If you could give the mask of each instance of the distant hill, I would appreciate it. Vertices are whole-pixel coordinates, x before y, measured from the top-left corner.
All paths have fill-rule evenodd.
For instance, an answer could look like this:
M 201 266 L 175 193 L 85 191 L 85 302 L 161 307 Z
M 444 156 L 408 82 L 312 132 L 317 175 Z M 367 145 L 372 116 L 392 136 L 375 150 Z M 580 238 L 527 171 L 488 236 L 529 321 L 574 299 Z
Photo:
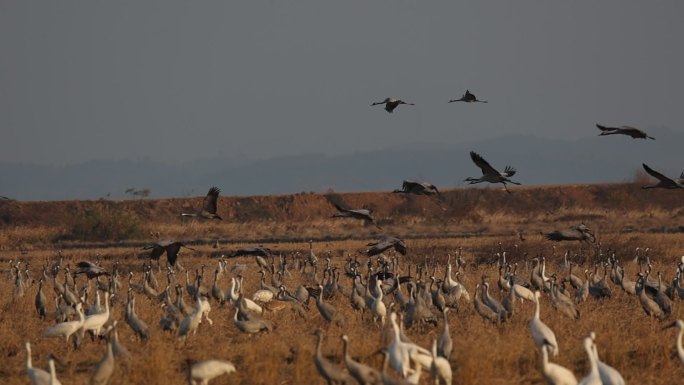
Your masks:
M 525 184 L 556 184 L 624 182 L 633 180 L 641 170 L 641 162 L 674 177 L 684 170 L 684 153 L 681 149 L 684 133 L 667 129 L 649 129 L 649 133 L 656 137 L 655 141 L 634 140 L 627 137 L 593 137 L 572 141 L 546 139 L 529 136 L 513 135 L 476 142 L 466 142 L 454 145 L 426 144 L 333 156 L 317 153 L 297 155 L 252 161 L 236 158 L 213 158 L 173 165 L 148 160 L 92 161 L 60 167 L 8 163 L 0 164 L 0 195 L 20 200 L 56 200 L 112 198 L 126 198 L 125 190 L 129 188 L 150 189 L 153 198 L 195 196 L 205 194 L 210 185 L 220 186 L 223 195 L 260 195 L 334 191 L 386 191 L 399 187 L 404 178 L 427 180 L 442 188 L 464 186 L 463 179 L 468 176 L 479 176 L 479 171 L 469 159 L 469 150 L 477 151 L 496 167 L 512 166 L 519 170 L 513 179 Z

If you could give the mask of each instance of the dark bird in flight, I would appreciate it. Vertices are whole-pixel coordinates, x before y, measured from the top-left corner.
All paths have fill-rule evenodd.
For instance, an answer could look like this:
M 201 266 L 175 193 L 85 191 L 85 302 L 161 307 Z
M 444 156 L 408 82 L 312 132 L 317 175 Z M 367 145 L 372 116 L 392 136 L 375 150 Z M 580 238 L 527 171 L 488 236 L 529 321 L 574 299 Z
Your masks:
M 558 242 L 561 241 L 581 241 L 595 243 L 595 234 L 583 223 L 577 226 L 573 226 L 568 229 L 561 230 L 557 230 L 549 233 L 541 233 L 549 240 Z
M 407 247 L 403 240 L 395 237 L 389 236 L 383 236 L 379 241 L 366 244 L 371 247 L 367 251 L 367 255 L 371 256 L 379 254 L 393 247 L 395 250 L 405 256 L 407 249 Z
M 166 252 L 168 262 L 171 266 L 175 266 L 179 251 L 183 247 L 194 251 L 196 250 L 187 246 L 181 242 L 177 241 L 163 240 L 165 241 L 159 241 L 153 244 L 145 246 L 141 249 L 146 250 L 151 249 L 150 255 L 150 259 L 157 260 Z
M 272 255 L 272 251 L 268 248 L 260 246 L 252 247 L 242 248 L 237 250 L 231 254 L 232 257 L 245 256 L 254 256 L 269 257 Z
M 103 268 L 96 264 L 88 261 L 82 261 L 77 263 L 77 268 L 74 272 L 74 275 L 81 274 L 86 274 L 87 278 L 90 279 L 98 277 L 102 275 L 112 275 Z
M 402 189 L 397 189 L 392 192 L 395 193 L 400 193 L 420 195 L 439 195 L 440 193 L 435 185 L 424 182 L 417 182 L 409 180 L 404 180 L 402 184 Z
M 371 106 L 379 105 L 381 104 L 385 104 L 385 109 L 388 113 L 392 113 L 396 107 L 397 108 L 400 104 L 413 105 L 411 106 L 416 105 L 412 103 L 408 103 L 398 99 L 392 98 L 386 98 L 386 99 L 380 102 L 374 102 Z
M 204 199 L 202 207 L 200 211 L 196 213 L 181 213 L 181 217 L 182 216 L 196 217 L 206 219 L 214 219 L 223 220 L 217 213 L 217 201 L 220 193 L 220 189 L 216 187 L 211 187 L 208 192 Z
M 450 100 L 448 103 L 458 102 L 475 103 L 473 102 L 484 103 L 488 103 L 488 101 L 480 100 L 476 99 L 478 98 L 468 90 L 467 89 L 464 95 L 459 99 Z
M 675 180 L 667 177 L 660 173 L 652 169 L 648 166 L 646 164 L 642 164 L 646 172 L 653 177 L 659 180 L 658 184 L 652 185 L 648 185 L 642 186 L 642 189 L 658 188 L 673 189 L 677 189 L 684 188 L 684 172 L 680 174 L 679 178 Z
M 649 139 L 656 140 L 643 131 L 639 129 L 632 127 L 628 126 L 614 127 L 607 127 L 596 123 L 596 127 L 602 131 L 598 136 L 614 135 L 619 134 L 629 136 L 635 139 Z
M 516 174 L 516 170 L 510 166 L 506 166 L 503 173 L 495 169 L 483 158 L 478 154 L 471 150 L 470 155 L 473 162 L 482 170 L 483 176 L 479 178 L 469 177 L 464 180 L 469 182 L 469 184 L 475 184 L 484 182 L 495 183 L 502 183 L 506 191 L 510 193 L 506 186 L 506 182 L 511 184 L 520 185 L 520 183 L 512 181 L 509 178 Z
M 332 217 L 339 218 L 351 218 L 364 220 L 370 222 L 374 224 L 379 228 L 372 215 L 372 211 L 367 209 L 346 209 L 335 203 L 333 204 L 338 211 L 338 213 L 333 214 Z

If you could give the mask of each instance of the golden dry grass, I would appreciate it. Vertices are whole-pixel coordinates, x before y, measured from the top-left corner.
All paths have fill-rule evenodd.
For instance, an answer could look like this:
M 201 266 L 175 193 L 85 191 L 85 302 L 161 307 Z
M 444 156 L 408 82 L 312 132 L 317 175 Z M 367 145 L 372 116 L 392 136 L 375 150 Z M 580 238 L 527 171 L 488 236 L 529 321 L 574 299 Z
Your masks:
M 350 336 L 352 356 L 379 369 L 380 328 L 361 320 L 351 309 L 346 298 L 338 296 L 331 301 L 348 318 L 344 328 L 327 324 L 312 305 L 305 321 L 286 312 L 272 317 L 277 329 L 270 333 L 250 336 L 240 333 L 232 323 L 233 308 L 212 303 L 213 326 L 202 322 L 197 334 L 188 338 L 187 343 L 179 343 L 174 335 L 162 332 L 157 325 L 163 311 L 157 304 L 138 294 L 137 312 L 152 328 L 152 339 L 147 343 L 136 342 L 128 325 L 120 325 L 120 338 L 135 358 L 128 367 L 118 363 L 112 384 L 184 384 L 183 368 L 186 359 L 222 358 L 232 361 L 238 369 L 237 373 L 215 379 L 215 384 L 324 384 L 313 364 L 315 337 L 310 333 L 317 328 L 325 330 L 324 354 L 341 364 L 342 348 L 340 337 L 343 332 Z M 684 367 L 670 356 L 674 348 L 674 329 L 660 330 L 664 324 L 646 317 L 637 300 L 614 288 L 611 300 L 590 300 L 580 305 L 582 318 L 572 322 L 553 311 L 546 298 L 542 299 L 542 319 L 556 332 L 561 352 L 556 362 L 572 369 L 580 379 L 589 369 L 581 340 L 590 331 L 596 331 L 600 356 L 604 361 L 619 369 L 628 383 L 651 384 L 673 384 L 684 378 Z M 485 324 L 470 305 L 464 305 L 459 313 L 450 313 L 450 326 L 454 343 L 454 354 L 451 361 L 455 384 L 542 384 L 539 362 L 527 325 L 534 307 L 527 303 L 518 308 L 518 313 L 501 327 Z M 0 383 L 9 384 L 26 384 L 24 341 L 32 341 L 34 365 L 46 368 L 46 354 L 54 353 L 69 364 L 57 373 L 63 384 L 86 384 L 90 368 L 104 353 L 104 344 L 85 341 L 80 350 L 74 351 L 66 347 L 63 340 L 42 337 L 40 332 L 50 325 L 54 308 L 49 308 L 48 321 L 39 321 L 32 305 L 37 286 L 32 286 L 24 297 L 15 302 L 11 300 L 12 284 L 8 278 L 7 263 L 3 263 L 0 284 Z M 446 254 L 463 246 L 467 262 L 482 261 L 479 265 L 470 264 L 462 281 L 472 294 L 481 274 L 488 274 L 493 285 L 497 273 L 490 256 L 501 244 L 511 251 L 514 237 L 491 237 L 460 239 L 419 239 L 408 241 L 410 252 L 402 263 L 421 262 L 427 256 L 443 262 Z M 682 235 L 627 234 L 603 238 L 604 247 L 615 247 L 621 260 L 631 260 L 634 245 L 653 247 L 654 271 L 662 270 L 669 279 L 677 256 L 682 253 Z M 139 271 L 144 260 L 134 258 L 131 248 L 112 248 L 96 250 L 68 250 L 66 263 L 74 264 L 81 259 L 91 259 L 96 252 L 106 255 L 105 266 L 109 267 L 114 260 L 121 261 L 124 270 Z M 333 255 L 333 264 L 342 268 L 344 261 L 339 254 L 364 248 L 365 240 L 314 243 L 319 259 L 326 249 Z M 185 266 L 194 269 L 204 264 L 213 270 L 217 262 L 207 256 L 213 249 L 205 248 L 196 253 L 186 252 L 180 259 Z M 442 329 L 414 327 L 408 331 L 410 338 L 428 348 Z M 550 255 L 553 251 L 547 242 L 531 239 L 521 244 L 519 253 Z M 52 250 L 36 250 L 22 256 L 34 266 L 34 277 L 46 256 L 55 256 Z M 245 273 L 245 293 L 253 293 L 258 286 L 256 267 Z M 282 252 L 305 251 L 309 245 L 302 243 L 268 245 Z M 671 319 L 684 318 L 684 310 L 677 302 Z M 120 303 L 113 310 L 113 318 L 123 321 L 123 307 Z M 238 258 L 228 262 L 254 265 L 253 258 Z M 637 267 L 626 261 L 627 275 L 635 275 Z M 302 280 L 295 274 L 287 286 L 294 288 Z M 553 262 L 549 269 L 562 275 L 562 268 Z M 51 300 L 55 296 L 49 284 L 46 293 Z M 425 372 L 421 384 L 432 383 Z M 230 280 L 223 276 L 222 287 L 227 288 Z M 512 252 L 510 257 L 517 260 L 522 257 Z M 577 245 L 567 245 L 575 251 Z

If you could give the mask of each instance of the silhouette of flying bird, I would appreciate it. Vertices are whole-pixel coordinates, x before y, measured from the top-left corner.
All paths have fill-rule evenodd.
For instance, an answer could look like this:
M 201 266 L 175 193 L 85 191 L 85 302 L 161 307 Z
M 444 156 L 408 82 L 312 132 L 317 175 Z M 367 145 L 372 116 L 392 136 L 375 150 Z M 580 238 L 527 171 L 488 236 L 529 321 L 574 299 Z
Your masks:
M 583 223 L 577 226 L 573 226 L 568 229 L 560 230 L 553 231 L 549 233 L 541 233 L 549 240 L 558 242 L 561 241 L 581 241 L 595 243 L 595 234 Z
M 375 221 L 372 215 L 372 211 L 367 209 L 346 209 L 335 203 L 333 203 L 334 206 L 339 212 L 332 215 L 332 217 L 349 218 L 361 219 L 372 223 L 379 227 Z
M 386 99 L 380 102 L 375 102 L 370 105 L 373 106 L 383 104 L 385 104 L 385 109 L 388 113 L 392 113 L 400 104 L 412 105 L 412 106 L 416 104 L 405 102 L 399 99 L 391 98 L 386 98 Z
M 158 260 L 166 251 L 167 259 L 170 265 L 175 266 L 178 254 L 182 246 L 183 247 L 195 251 L 195 249 L 189 247 L 182 243 L 183 242 L 166 240 L 164 241 L 159 241 L 153 244 L 145 246 L 141 249 L 146 250 L 151 250 L 150 255 L 150 259 Z
M 409 180 L 404 180 L 402 184 L 402 189 L 397 189 L 392 192 L 395 193 L 400 193 L 420 195 L 439 195 L 440 193 L 435 185 L 424 182 L 417 182 Z
M 596 127 L 602 131 L 598 136 L 614 135 L 619 134 L 629 136 L 635 139 L 650 139 L 655 140 L 655 138 L 649 136 L 643 131 L 639 129 L 632 127 L 628 126 L 614 127 L 607 127 L 596 123 Z
M 470 155 L 473 162 L 482 170 L 483 176 L 479 178 L 468 177 L 463 181 L 467 181 L 471 184 L 475 184 L 484 182 L 495 183 L 502 183 L 506 191 L 510 193 L 506 186 L 506 182 L 511 184 L 520 185 L 520 183 L 512 181 L 509 178 L 516 174 L 516 170 L 510 166 L 506 166 L 503 173 L 495 169 L 483 158 L 478 154 L 471 150 Z
M 658 188 L 673 189 L 677 189 L 684 188 L 684 172 L 680 174 L 679 178 L 675 180 L 667 177 L 660 173 L 652 169 L 648 166 L 646 164 L 642 164 L 643 167 L 648 174 L 659 180 L 658 184 L 652 185 L 648 185 L 642 186 L 642 189 Z
M 454 99 L 449 101 L 448 103 L 459 102 L 473 103 L 475 102 L 484 103 L 488 103 L 488 101 L 480 100 L 476 99 L 478 98 L 468 90 L 467 89 L 464 95 L 459 99 Z
M 217 213 L 217 202 L 220 191 L 220 189 L 216 187 L 211 187 L 208 192 L 204 199 L 202 208 L 199 212 L 195 213 L 181 213 L 181 216 L 197 217 L 205 219 L 214 219 L 223 220 Z
M 375 242 L 368 243 L 367 246 L 371 246 L 371 248 L 367 250 L 367 255 L 371 256 L 379 254 L 393 247 L 395 250 L 405 256 L 407 249 L 407 247 L 403 240 L 396 237 L 388 236 L 383 236 L 379 241 Z

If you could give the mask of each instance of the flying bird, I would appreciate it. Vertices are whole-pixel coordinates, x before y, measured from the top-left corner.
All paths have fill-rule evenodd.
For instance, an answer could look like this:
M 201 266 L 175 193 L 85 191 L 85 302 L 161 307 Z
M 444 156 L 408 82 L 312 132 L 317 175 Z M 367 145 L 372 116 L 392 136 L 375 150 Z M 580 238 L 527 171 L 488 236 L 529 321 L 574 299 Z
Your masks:
M 367 255 L 371 256 L 379 254 L 393 247 L 395 250 L 405 256 L 407 249 L 407 247 L 403 240 L 396 237 L 388 236 L 383 236 L 379 241 L 375 242 L 368 243 L 367 246 L 371 246 L 371 248 L 367 250 Z
M 419 182 L 408 180 L 404 180 L 402 184 L 402 189 L 397 189 L 392 192 L 395 193 L 400 193 L 420 195 L 439 195 L 440 193 L 435 185 L 424 182 Z
M 473 103 L 475 102 L 484 103 L 488 103 L 488 101 L 481 100 L 477 99 L 477 97 L 468 90 L 467 89 L 464 95 L 459 99 L 454 99 L 449 101 L 448 103 L 459 102 Z
M 232 257 L 245 256 L 254 256 L 269 257 L 272 255 L 272 251 L 268 248 L 260 246 L 243 248 L 237 250 L 231 254 Z
M 667 177 L 660 173 L 652 169 L 648 166 L 646 164 L 642 164 L 643 167 L 648 174 L 659 180 L 658 184 L 652 185 L 648 185 L 642 186 L 642 189 L 658 188 L 673 189 L 677 189 L 684 188 L 684 171 L 679 178 L 675 180 Z
M 223 220 L 217 213 L 217 201 L 220 193 L 220 189 L 216 187 L 211 187 L 208 192 L 204 199 L 202 208 L 199 212 L 195 213 L 181 213 L 181 217 L 182 216 L 196 217 L 206 219 L 214 219 Z
M 372 215 L 372 211 L 367 209 L 346 209 L 335 203 L 332 203 L 339 212 L 332 215 L 332 217 L 348 218 L 352 218 L 364 220 L 372 223 L 379 228 Z
M 176 261 L 177 259 L 178 253 L 182 247 L 195 251 L 196 250 L 187 246 L 183 242 L 176 241 L 164 240 L 166 241 L 159 241 L 153 244 L 145 246 L 141 249 L 146 250 L 151 250 L 150 255 L 150 259 L 158 260 L 166 251 L 167 259 L 170 265 L 175 266 Z
M 634 127 L 629 126 L 611 127 L 607 127 L 596 123 L 596 127 L 601 130 L 600 136 L 621 134 L 622 135 L 630 136 L 634 139 L 647 139 L 656 140 L 643 131 Z
M 416 104 L 405 102 L 399 99 L 391 98 L 386 98 L 386 99 L 380 102 L 375 102 L 370 105 L 373 106 L 383 104 L 385 104 L 385 109 L 388 113 L 392 113 L 396 107 L 397 108 L 400 104 L 412 105 L 412 106 Z
M 471 184 L 475 184 L 484 182 L 495 183 L 502 183 L 506 191 L 510 193 L 506 186 L 506 182 L 511 184 L 520 185 L 520 183 L 512 181 L 509 178 L 516 174 L 516 170 L 510 166 L 506 166 L 503 173 L 495 169 L 483 158 L 478 154 L 471 150 L 470 154 L 472 161 L 482 170 L 483 176 L 479 178 L 468 177 L 463 181 L 467 181 Z
M 577 226 L 573 226 L 568 229 L 561 230 L 557 230 L 549 233 L 541 233 L 549 240 L 558 242 L 561 241 L 580 241 L 595 243 L 595 236 L 592 230 L 585 225 L 581 224 Z
M 90 279 L 98 277 L 102 275 L 112 275 L 100 266 L 94 263 L 87 261 L 82 261 L 77 263 L 77 268 L 74 272 L 73 275 L 82 274 L 86 274 L 87 278 Z

